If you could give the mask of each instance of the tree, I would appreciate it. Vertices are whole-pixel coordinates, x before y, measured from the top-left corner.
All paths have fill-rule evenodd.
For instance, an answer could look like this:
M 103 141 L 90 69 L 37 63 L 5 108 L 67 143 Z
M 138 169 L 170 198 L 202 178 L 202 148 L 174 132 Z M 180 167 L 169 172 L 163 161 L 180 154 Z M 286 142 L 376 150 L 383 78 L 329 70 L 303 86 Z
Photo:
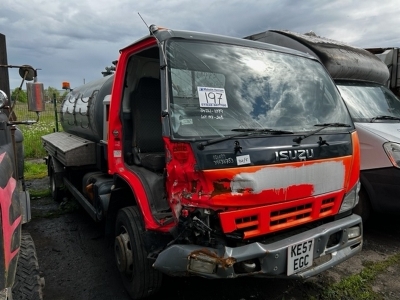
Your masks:
M 44 100 L 48 100 L 52 101 L 54 98 L 54 93 L 57 100 L 58 99 L 60 98 L 60 93 L 56 88 L 49 86 L 45 91 L 46 99 Z
M 64 92 L 61 96 L 60 101 L 63 101 L 66 97 L 68 95 L 69 91 L 64 91 Z
M 23 103 L 27 103 L 27 92 L 21 89 L 21 91 L 18 86 L 17 88 L 14 89 L 11 94 L 11 99 L 12 101 L 16 101 L 16 100 Z

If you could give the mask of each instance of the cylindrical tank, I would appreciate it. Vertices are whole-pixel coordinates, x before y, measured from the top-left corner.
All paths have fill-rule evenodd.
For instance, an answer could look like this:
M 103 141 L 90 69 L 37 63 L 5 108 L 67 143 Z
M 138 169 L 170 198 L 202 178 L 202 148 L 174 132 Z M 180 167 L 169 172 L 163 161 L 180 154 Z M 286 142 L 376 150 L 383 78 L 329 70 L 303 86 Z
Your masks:
M 103 137 L 103 117 L 104 107 L 103 103 L 104 97 L 110 94 L 113 82 L 114 75 L 110 75 L 100 79 L 83 85 L 72 90 L 66 97 L 61 106 L 61 123 L 64 131 L 81 137 L 98 143 Z

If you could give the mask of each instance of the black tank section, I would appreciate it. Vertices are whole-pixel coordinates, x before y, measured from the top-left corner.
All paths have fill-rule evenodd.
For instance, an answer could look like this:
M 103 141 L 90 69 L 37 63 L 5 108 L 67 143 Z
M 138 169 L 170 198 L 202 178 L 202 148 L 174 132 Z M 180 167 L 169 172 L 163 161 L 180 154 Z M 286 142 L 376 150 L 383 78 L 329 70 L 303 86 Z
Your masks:
M 386 65 L 377 57 L 364 49 L 351 46 L 344 43 L 326 38 L 319 37 L 315 33 L 303 34 L 296 33 L 284 30 L 272 30 L 245 37 L 247 39 L 263 42 L 286 47 L 308 53 L 319 59 L 327 69 L 334 80 L 341 79 L 347 80 L 352 79 L 370 81 L 386 85 L 389 78 L 389 71 Z
M 104 108 L 103 101 L 106 96 L 111 94 L 114 75 L 110 75 L 89 83 L 83 85 L 73 89 L 66 97 L 61 106 L 61 123 L 64 131 L 98 143 L 103 137 L 103 116 Z

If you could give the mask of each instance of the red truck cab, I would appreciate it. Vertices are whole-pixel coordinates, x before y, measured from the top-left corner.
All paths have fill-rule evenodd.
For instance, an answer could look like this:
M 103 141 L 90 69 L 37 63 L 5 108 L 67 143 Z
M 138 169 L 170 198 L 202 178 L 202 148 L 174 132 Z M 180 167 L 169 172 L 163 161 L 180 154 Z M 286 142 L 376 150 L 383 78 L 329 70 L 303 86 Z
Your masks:
M 199 276 L 212 279 L 251 276 L 306 278 L 317 274 L 353 256 L 362 250 L 362 221 L 352 210 L 358 200 L 360 153 L 357 134 L 348 112 L 333 82 L 319 61 L 303 53 L 263 43 L 209 34 L 165 29 L 150 26 L 150 35 L 121 50 L 115 73 L 91 85 L 74 88 L 62 106 L 64 133 L 54 133 L 42 138 L 55 166 L 53 172 L 55 190 L 63 183 L 83 205 L 95 221 L 105 220 L 109 226 L 114 226 L 114 248 L 117 264 L 126 288 L 135 300 L 156 293 L 160 286 L 162 273 L 174 276 Z M 80 156 L 93 144 L 94 160 L 88 163 L 88 158 L 70 164 L 60 149 L 68 139 L 82 142 Z M 96 100 L 102 102 L 103 123 L 97 126 L 93 115 Z

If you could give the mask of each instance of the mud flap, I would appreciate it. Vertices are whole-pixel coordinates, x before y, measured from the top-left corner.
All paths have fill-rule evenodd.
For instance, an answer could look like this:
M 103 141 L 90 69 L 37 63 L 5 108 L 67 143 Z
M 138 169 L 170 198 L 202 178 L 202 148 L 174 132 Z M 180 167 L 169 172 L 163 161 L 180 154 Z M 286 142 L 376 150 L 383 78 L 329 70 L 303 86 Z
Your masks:
M 21 206 L 22 224 L 28 223 L 31 219 L 31 212 L 30 195 L 28 191 L 21 191 L 19 192 L 20 206 Z

